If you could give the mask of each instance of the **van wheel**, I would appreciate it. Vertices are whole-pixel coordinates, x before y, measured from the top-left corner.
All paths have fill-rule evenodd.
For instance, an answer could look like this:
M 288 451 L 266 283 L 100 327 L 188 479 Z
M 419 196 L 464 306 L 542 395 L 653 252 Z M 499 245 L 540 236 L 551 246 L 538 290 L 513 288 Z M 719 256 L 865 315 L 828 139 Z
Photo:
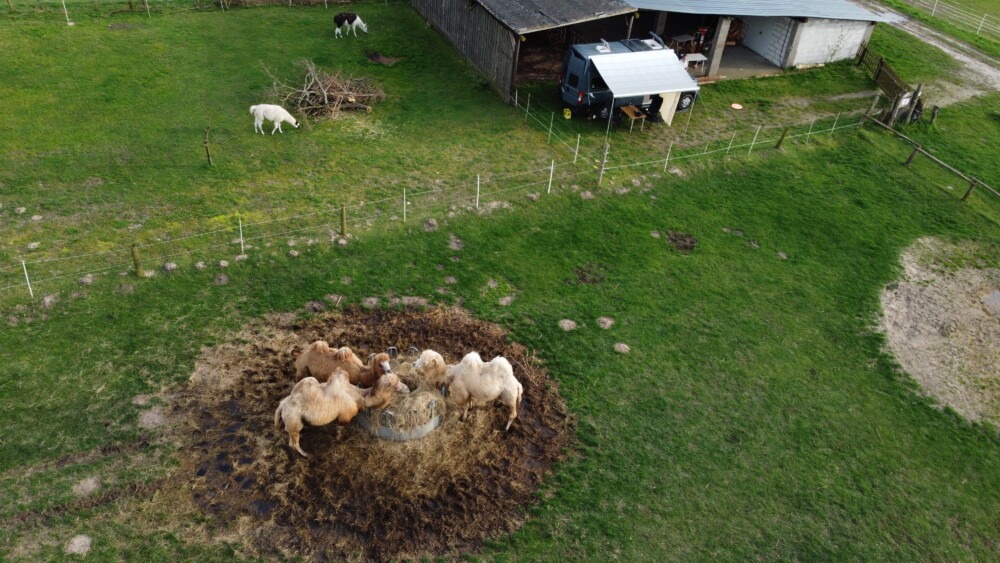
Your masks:
M 676 111 L 679 112 L 685 111 L 691 108 L 695 100 L 696 96 L 695 92 L 683 92 L 680 96 L 677 106 Z

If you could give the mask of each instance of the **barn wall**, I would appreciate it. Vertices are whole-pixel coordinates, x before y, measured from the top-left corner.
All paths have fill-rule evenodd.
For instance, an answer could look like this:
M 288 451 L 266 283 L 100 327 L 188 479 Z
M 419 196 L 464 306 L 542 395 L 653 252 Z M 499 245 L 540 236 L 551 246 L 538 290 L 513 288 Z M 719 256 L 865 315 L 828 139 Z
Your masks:
M 744 24 L 744 32 L 743 45 L 760 55 L 770 62 L 779 67 L 784 66 L 786 54 L 794 22 L 789 17 L 740 17 Z
M 497 91 L 506 98 L 513 91 L 514 77 L 514 66 L 518 39 L 512 31 L 505 27 L 479 4 L 468 0 L 411 0 L 411 5 L 461 53 L 477 68 Z
M 819 19 L 810 19 L 803 24 L 801 38 L 794 53 L 790 53 L 789 66 L 794 66 L 829 63 L 854 57 L 863 43 L 870 25 L 866 21 Z

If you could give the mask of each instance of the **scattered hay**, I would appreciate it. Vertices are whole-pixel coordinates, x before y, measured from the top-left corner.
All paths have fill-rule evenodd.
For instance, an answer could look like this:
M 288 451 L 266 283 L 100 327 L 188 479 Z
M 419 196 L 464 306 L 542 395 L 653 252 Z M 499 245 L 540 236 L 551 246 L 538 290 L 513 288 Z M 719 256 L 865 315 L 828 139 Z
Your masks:
M 614 325 L 615 321 L 608 317 L 600 317 L 597 322 L 599 327 L 606 330 L 611 328 Z
M 176 425 L 183 458 L 172 490 L 182 491 L 229 538 L 236 536 L 254 556 L 272 558 L 399 560 L 442 557 L 455 558 L 480 548 L 485 540 L 511 533 L 525 522 L 525 506 L 537 501 L 537 489 L 572 437 L 572 423 L 554 384 L 524 347 L 507 341 L 503 329 L 471 318 L 460 310 L 431 309 L 425 312 L 352 309 L 282 327 L 262 321 L 249 327 L 226 344 L 203 351 L 189 385 L 176 408 L 188 423 Z M 395 358 L 393 368 L 419 394 L 422 384 L 412 368 L 418 350 L 432 348 L 454 362 L 471 349 L 487 357 L 502 355 L 510 359 L 525 395 L 511 431 L 502 431 L 507 415 L 495 404 L 472 409 L 466 422 L 460 422 L 458 410 L 446 412 L 440 426 L 418 441 L 394 442 L 375 438 L 358 425 L 307 428 L 301 438 L 303 448 L 315 457 L 306 459 L 287 446 L 287 435 L 273 427 L 274 408 L 294 385 L 293 356 L 310 342 L 319 339 L 353 347 L 360 357 L 392 347 L 409 353 Z
M 561 329 L 565 331 L 570 331 L 575 330 L 578 326 L 576 322 L 569 319 L 563 319 L 558 322 Z
M 623 343 L 616 343 L 614 346 L 615 351 L 619 353 L 629 353 L 631 349 L 630 348 L 627 344 Z

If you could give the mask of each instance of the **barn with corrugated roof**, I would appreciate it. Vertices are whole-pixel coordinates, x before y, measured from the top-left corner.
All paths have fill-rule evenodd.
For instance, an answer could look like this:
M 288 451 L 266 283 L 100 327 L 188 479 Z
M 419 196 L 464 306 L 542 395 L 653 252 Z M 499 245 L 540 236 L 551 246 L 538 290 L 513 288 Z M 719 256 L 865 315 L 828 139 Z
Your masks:
M 622 0 L 580 0 L 569 2 L 562 0 L 411 0 L 412 6 L 486 77 L 494 89 L 506 96 L 513 93 L 516 83 L 534 79 L 557 79 L 563 53 L 567 45 L 578 42 L 625 37 L 636 9 Z M 612 31 L 617 37 L 603 37 Z
M 846 0 L 411 0 L 411 5 L 485 76 L 493 88 L 506 97 L 513 93 L 517 85 L 535 81 L 559 81 L 564 52 L 572 44 L 648 37 L 654 32 L 686 59 L 694 76 L 713 78 L 730 78 L 780 72 L 784 68 L 823 64 L 853 57 L 870 36 L 875 24 L 887 18 Z
M 829 63 L 854 57 L 870 36 L 877 21 L 886 21 L 886 17 L 846 0 L 626 0 L 640 12 L 636 31 L 653 31 L 659 34 L 681 53 L 694 54 L 699 63 L 698 74 L 713 77 L 725 74 L 725 69 L 745 65 L 755 57 L 763 67 L 779 68 L 796 68 Z

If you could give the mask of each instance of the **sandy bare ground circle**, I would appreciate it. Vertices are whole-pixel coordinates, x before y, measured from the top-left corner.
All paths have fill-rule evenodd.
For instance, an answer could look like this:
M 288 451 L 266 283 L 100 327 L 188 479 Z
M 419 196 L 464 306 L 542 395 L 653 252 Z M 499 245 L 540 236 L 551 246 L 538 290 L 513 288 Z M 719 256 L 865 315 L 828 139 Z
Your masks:
M 989 299 L 1000 287 L 1000 268 L 976 267 L 957 267 L 955 256 L 970 255 L 967 249 L 931 238 L 924 238 L 917 241 L 902 254 L 904 277 L 884 288 L 881 298 L 883 313 L 880 326 L 886 335 L 889 348 L 903 369 L 917 381 L 924 392 L 971 421 L 987 421 L 1000 428 L 1000 316 L 989 307 Z
M 451 558 L 477 550 L 486 539 L 508 534 L 524 524 L 526 506 L 537 501 L 537 488 L 570 443 L 574 428 L 555 384 L 523 346 L 507 341 L 504 331 L 456 310 L 401 311 L 370 310 L 356 307 L 301 322 L 277 316 L 249 327 L 226 344 L 204 350 L 173 416 L 190 435 L 181 438 L 184 458 L 178 476 L 190 492 L 191 503 L 258 556 L 335 560 L 399 560 L 426 556 Z M 440 426 L 418 441 L 395 442 L 378 439 L 360 427 L 357 419 L 346 427 L 307 427 L 301 438 L 302 448 L 314 456 L 307 459 L 288 447 L 287 435 L 273 426 L 274 409 L 294 384 L 293 355 L 318 338 L 336 346 L 349 345 L 361 357 L 393 347 L 401 352 L 392 362 L 394 371 L 412 388 L 423 391 L 425 385 L 410 365 L 421 349 L 437 349 L 452 364 L 474 349 L 486 359 L 501 354 L 510 360 L 525 392 L 517 417 L 509 432 L 503 431 L 507 416 L 497 404 L 474 408 L 463 423 L 458 409 L 448 409 Z

